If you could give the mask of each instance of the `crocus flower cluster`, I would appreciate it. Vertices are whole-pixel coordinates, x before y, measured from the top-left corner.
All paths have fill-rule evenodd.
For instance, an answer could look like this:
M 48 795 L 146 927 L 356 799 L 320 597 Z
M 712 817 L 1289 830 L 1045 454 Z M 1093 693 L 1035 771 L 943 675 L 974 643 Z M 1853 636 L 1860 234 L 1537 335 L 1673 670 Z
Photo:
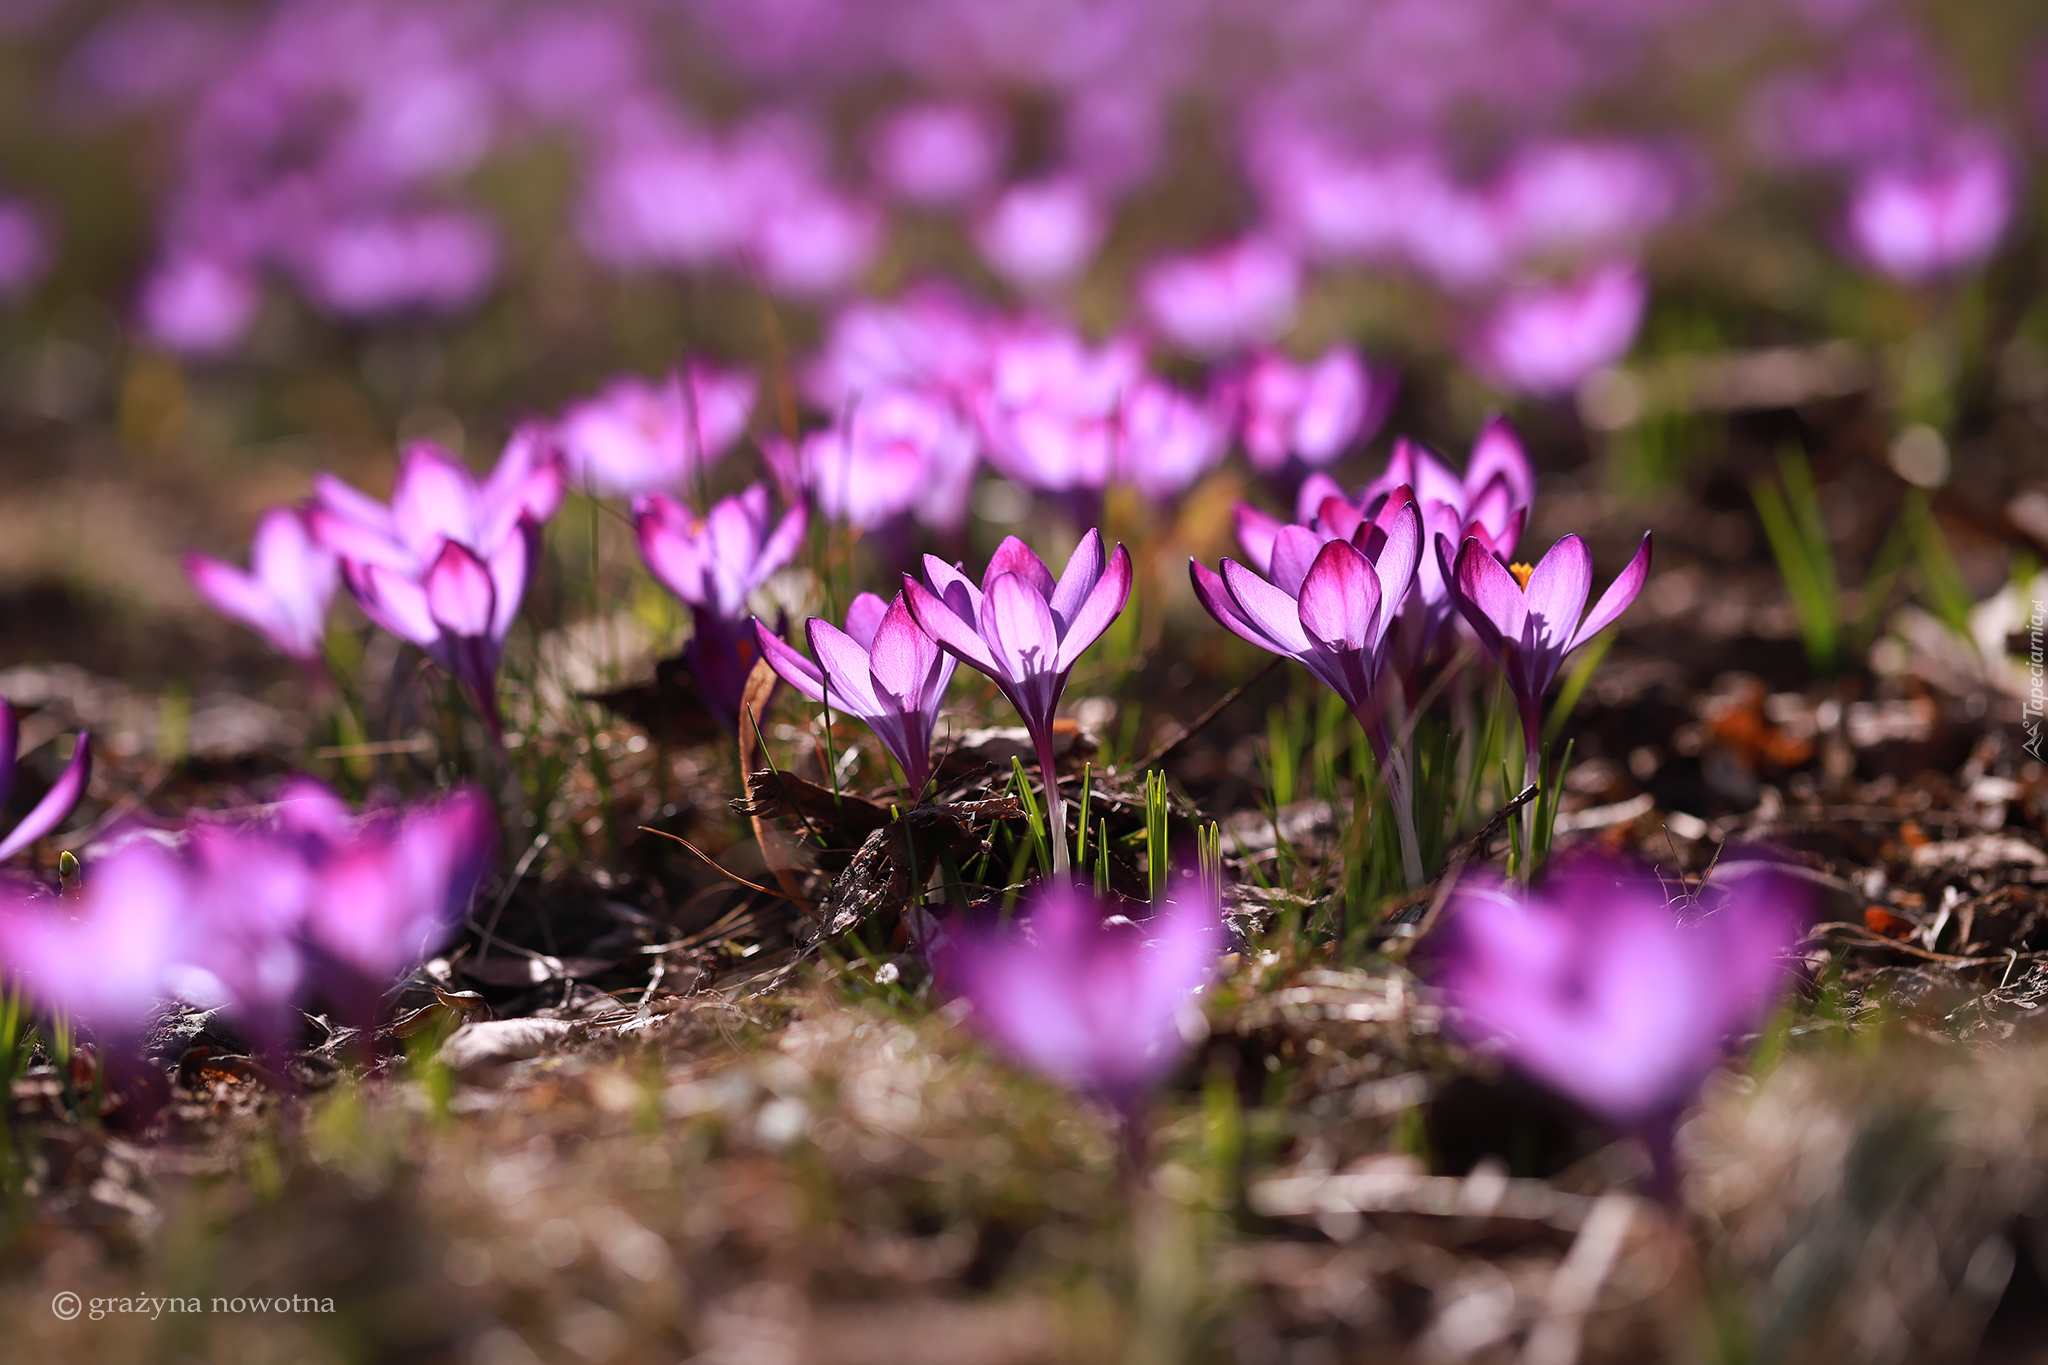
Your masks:
M 81 731 L 75 739 L 73 753 L 57 780 L 22 820 L 0 840 L 0 862 L 13 857 L 61 825 L 73 812 L 84 795 L 91 776 L 90 732 Z M 20 721 L 12 705 L 0 698 L 0 805 L 11 791 L 19 770 Z
M 564 493 L 561 465 L 543 433 L 530 427 L 514 435 L 491 475 L 480 483 L 452 453 L 427 441 L 412 446 L 402 458 L 390 506 L 377 502 L 332 475 L 319 476 L 307 518 L 313 537 L 340 557 L 344 582 L 365 614 L 381 628 L 419 647 L 468 689 L 494 738 L 503 730 L 496 697 L 496 669 L 539 551 L 540 526 L 557 511 Z
M 748 604 L 753 593 L 796 555 L 808 530 L 808 509 L 795 505 L 771 525 L 770 496 L 766 485 L 757 484 L 716 504 L 701 518 L 664 493 L 647 493 L 634 500 L 633 514 L 643 559 L 656 580 L 692 608 L 693 633 L 687 647 L 687 659 L 710 709 L 736 731 L 745 720 L 739 715 L 746 679 L 758 655 Z
M 1507 564 L 1534 499 L 1534 475 L 1512 427 L 1494 418 L 1476 441 L 1467 471 L 1460 477 L 1415 444 L 1400 440 L 1385 472 L 1351 500 L 1325 475 L 1313 474 L 1302 484 L 1297 524 L 1284 525 L 1254 507 L 1239 508 L 1238 530 L 1255 570 L 1225 558 L 1220 572 L 1189 562 L 1197 596 L 1221 624 L 1260 647 L 1297 659 L 1346 700 L 1367 734 L 1382 768 L 1402 842 L 1405 873 L 1413 886 L 1423 875 L 1410 808 L 1407 758 L 1386 730 L 1395 685 L 1417 707 L 1431 660 L 1442 666 L 1442 627 L 1455 609 L 1510 684 L 1521 717 L 1532 778 L 1540 769 L 1541 704 L 1566 655 L 1618 618 L 1639 593 L 1648 575 L 1650 536 L 1588 614 L 1591 556 L 1579 536 L 1566 535 L 1534 566 Z
M 902 592 L 889 604 L 871 593 L 861 593 L 850 603 L 843 632 L 817 616 L 806 621 L 806 633 L 815 664 L 789 646 L 757 620 L 754 624 L 763 655 L 779 675 L 803 696 L 868 724 L 903 771 L 911 799 L 922 798 L 930 778 L 930 749 L 941 701 L 958 661 L 939 647 L 911 615 Z
M 19 884 L 0 885 L 0 972 L 45 1010 L 60 1012 L 116 1046 L 137 1043 L 162 1003 L 173 998 L 228 1012 L 259 1047 L 275 1056 L 292 1041 L 294 1012 L 317 994 L 357 1027 L 371 1027 L 385 986 L 445 942 L 459 922 L 496 843 L 496 818 L 481 793 L 464 789 L 436 801 L 356 816 L 328 789 L 300 779 L 265 816 L 254 821 L 201 818 L 169 841 L 141 831 L 86 861 L 82 890 L 61 900 Z
M 1507 884 L 1488 874 L 1465 875 L 1450 899 L 1441 931 L 1431 940 L 1431 975 L 1452 1006 L 1450 1025 L 1467 1041 L 1496 1048 L 1511 1065 L 1585 1107 L 1605 1124 L 1645 1141 L 1665 1192 L 1674 1187 L 1671 1142 L 1677 1119 L 1739 1036 L 1757 1027 L 1786 982 L 1789 952 L 1810 913 L 1798 882 L 1762 863 L 1711 882 L 1695 896 L 1678 896 L 1647 868 L 1581 855 L 1556 865 L 1536 889 Z
M 1142 923 L 1110 922 L 1110 907 L 1067 885 L 1046 886 L 1020 905 L 1018 918 L 1006 924 L 956 923 L 947 925 L 931 956 L 941 985 L 973 1007 L 968 1022 L 984 1038 L 1021 1065 L 1109 1104 L 1130 1119 L 1144 1096 L 1177 1065 L 1185 1049 L 1182 1017 L 1196 993 L 1212 979 L 1226 938 L 1213 890 L 1188 882 Z
M 1036 748 L 1047 797 L 1056 878 L 1066 876 L 1071 858 L 1054 757 L 1053 726 L 1058 703 L 1074 664 L 1124 610 L 1133 584 L 1131 557 L 1120 543 L 1105 557 L 1100 532 L 1091 528 L 1074 551 L 1056 582 L 1043 561 L 1016 537 L 1006 538 L 988 562 L 979 588 L 958 569 L 931 556 L 925 556 L 926 582 L 904 575 L 904 588 L 911 617 L 947 652 L 987 675 L 1016 709 Z

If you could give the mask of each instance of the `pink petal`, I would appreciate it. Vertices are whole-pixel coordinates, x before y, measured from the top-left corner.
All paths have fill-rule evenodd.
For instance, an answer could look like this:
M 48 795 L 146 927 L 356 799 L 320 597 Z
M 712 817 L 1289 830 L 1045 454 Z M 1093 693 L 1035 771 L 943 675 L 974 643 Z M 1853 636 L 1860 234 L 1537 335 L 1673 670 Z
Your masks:
M 1574 648 L 1588 640 L 1620 616 L 1636 598 L 1647 579 L 1651 550 L 1651 534 L 1646 532 L 1636 554 L 1604 593 L 1572 638 L 1570 648 Z
M 883 715 L 892 709 L 882 704 L 873 691 L 868 653 L 843 632 L 821 618 L 813 617 L 806 622 L 809 643 L 828 684 L 828 703 L 863 718 Z
M 496 608 L 496 592 L 490 568 L 465 546 L 452 541 L 445 544 L 428 572 L 424 584 L 427 606 L 436 625 L 449 635 L 472 638 L 489 638 Z
M 1380 605 L 1380 582 L 1370 562 L 1349 542 L 1333 541 L 1324 546 L 1304 580 L 1297 605 L 1298 619 L 1309 637 L 1334 652 L 1355 652 L 1371 648 L 1376 641 L 1375 633 Z
M 857 595 L 849 605 L 846 615 L 845 632 L 865 649 L 871 649 L 876 634 L 892 605 L 875 594 L 864 592 Z M 896 602 L 903 599 L 899 592 Z
M 1047 594 L 1050 608 L 1056 621 L 1064 628 L 1068 627 L 1081 603 L 1096 586 L 1103 574 L 1104 554 L 1099 529 L 1091 528 L 1082 538 L 1064 568 L 1057 584 Z
M 1060 640 L 1057 651 L 1056 668 L 1062 673 L 1072 668 L 1080 655 L 1101 636 L 1125 608 L 1132 588 L 1133 568 L 1130 555 L 1119 543 L 1112 552 L 1107 567 L 1076 611 Z
M 1582 539 L 1570 533 L 1559 540 L 1537 564 L 1525 589 L 1526 606 L 1542 641 L 1562 652 L 1577 631 L 1591 587 L 1592 558 Z
M 824 675 L 817 666 L 770 631 L 756 619 L 753 624 L 764 657 L 777 674 L 798 692 L 814 702 L 824 702 Z
M 1004 573 L 1016 574 L 1038 591 L 1041 599 L 1050 599 L 1057 588 L 1048 567 L 1025 543 L 1015 536 L 1007 536 L 993 554 L 984 572 L 982 583 L 984 593 L 994 579 Z M 1100 553 L 1099 535 L 1096 542 L 1096 554 Z M 1075 561 L 1070 559 L 1069 569 Z M 1077 556 L 1082 553 L 1077 546 Z
M 73 754 L 56 782 L 0 845 L 0 861 L 9 858 L 59 826 L 75 810 L 89 783 L 91 771 L 90 733 L 82 730 L 76 737 Z M 12 765 L 10 761 L 8 768 L 11 782 Z
M 393 518 L 401 540 L 424 560 L 437 553 L 434 548 L 441 540 L 461 542 L 480 554 L 491 548 L 478 543 L 483 537 L 483 503 L 474 476 L 451 453 L 429 442 L 418 442 L 409 448 L 402 459 L 393 494 Z
M 1311 641 L 1301 626 L 1298 600 L 1226 557 L 1220 564 L 1221 575 L 1230 596 L 1247 622 L 1266 635 L 1279 652 L 1301 654 L 1311 649 Z
M 946 603 L 917 581 L 905 574 L 904 589 L 906 604 L 919 625 L 941 645 L 951 650 L 962 659 L 992 677 L 999 676 L 998 666 L 978 628 L 964 620 Z M 978 615 L 978 602 L 974 605 Z

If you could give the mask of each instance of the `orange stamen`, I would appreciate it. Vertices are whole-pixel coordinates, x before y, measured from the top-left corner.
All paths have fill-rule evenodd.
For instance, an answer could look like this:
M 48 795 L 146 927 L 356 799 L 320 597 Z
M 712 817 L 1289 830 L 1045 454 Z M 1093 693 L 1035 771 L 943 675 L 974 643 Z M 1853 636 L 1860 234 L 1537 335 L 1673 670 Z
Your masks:
M 1534 570 L 1534 566 L 1526 563 L 1511 563 L 1507 568 L 1525 593 Z

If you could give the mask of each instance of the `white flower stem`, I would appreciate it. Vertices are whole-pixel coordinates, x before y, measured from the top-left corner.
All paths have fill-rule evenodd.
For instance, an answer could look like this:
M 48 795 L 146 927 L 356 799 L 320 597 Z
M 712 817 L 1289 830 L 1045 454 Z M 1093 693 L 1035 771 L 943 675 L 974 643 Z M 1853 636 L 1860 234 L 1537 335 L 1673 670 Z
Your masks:
M 1054 880 L 1063 883 L 1071 879 L 1071 855 L 1068 843 L 1063 800 L 1060 794 L 1051 734 L 1037 737 L 1037 749 L 1047 806 L 1047 833 L 1051 844 Z

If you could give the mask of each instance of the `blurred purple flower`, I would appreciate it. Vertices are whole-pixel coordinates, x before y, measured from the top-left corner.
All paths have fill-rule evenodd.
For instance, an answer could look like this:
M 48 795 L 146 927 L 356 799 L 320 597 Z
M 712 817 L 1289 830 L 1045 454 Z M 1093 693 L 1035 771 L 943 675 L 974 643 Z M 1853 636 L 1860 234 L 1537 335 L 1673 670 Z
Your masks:
M 663 493 L 649 493 L 634 499 L 633 512 L 642 557 L 654 578 L 692 608 L 694 630 L 686 649 L 687 660 L 712 711 L 737 730 L 744 684 L 758 654 L 754 633 L 747 625 L 749 596 L 797 554 L 809 529 L 808 511 L 803 505 L 793 505 L 771 529 L 769 490 L 759 483 L 717 503 L 701 518 Z
M 1518 253 L 1529 255 L 1604 253 L 1630 248 L 1671 219 L 1679 207 L 1684 182 L 1670 159 L 1645 146 L 1614 140 L 1543 140 L 1519 149 L 1496 187 L 1498 210 Z
M 745 247 L 767 285 L 778 292 L 800 298 L 817 298 L 844 292 L 854 286 L 880 249 L 883 233 L 882 218 L 870 207 L 823 187 L 779 201 L 762 210 Z
M 1065 875 L 1071 861 L 1053 750 L 1054 715 L 1068 678 L 1080 655 L 1106 631 L 1127 604 L 1134 576 L 1130 556 L 1120 543 L 1105 559 L 1099 530 L 1087 531 L 1056 582 L 1041 559 L 1015 536 L 1006 538 L 991 557 L 979 589 L 956 568 L 927 554 L 924 561 L 930 587 L 904 575 L 908 606 L 917 623 L 946 650 L 991 678 L 1017 711 L 1036 748 L 1048 801 L 1056 877 Z
M 138 836 L 88 861 L 79 899 L 57 901 L 17 886 L 0 888 L 0 967 L 46 1009 L 64 1012 L 113 1043 L 134 1043 L 160 1005 L 170 997 L 227 1010 L 274 1057 L 291 1041 L 291 1016 L 316 986 L 356 1027 L 371 1028 L 385 986 L 447 940 L 458 924 L 496 843 L 495 818 L 483 795 L 465 787 L 442 799 L 358 817 L 320 783 L 297 778 L 264 818 L 252 821 L 201 817 L 173 844 Z
M 1673 903 L 1665 882 L 1648 869 L 1584 854 L 1555 865 L 1540 889 L 1518 888 L 1486 873 L 1461 877 L 1432 955 L 1432 979 L 1450 998 L 1450 1028 L 1471 1043 L 1495 1046 L 1510 1064 L 1584 1106 L 1605 1123 L 1641 1138 L 1649 1148 L 1662 1194 L 1674 1193 L 1672 1139 L 1677 1119 L 1738 1036 L 1759 1025 L 1787 980 L 1787 958 L 1807 916 L 1807 898 L 1792 879 L 1767 866 L 1709 881 L 1695 900 Z
M 41 217 L 25 203 L 7 196 L 0 196 L 0 299 L 25 293 L 41 279 L 50 262 L 50 245 Z
M 1146 311 L 1163 335 L 1180 349 L 1201 356 L 1215 356 L 1274 341 L 1293 325 L 1300 297 L 1300 267 L 1292 256 L 1269 240 L 1253 237 L 1198 255 L 1169 258 L 1152 265 L 1139 280 L 1138 293 Z
M 858 399 L 839 424 L 809 434 L 794 456 L 797 479 L 825 515 L 861 530 L 878 526 L 912 511 L 920 521 L 941 530 L 954 530 L 963 524 L 978 456 L 976 432 L 950 401 L 909 390 L 885 389 Z
M 1419 886 L 1423 877 L 1404 754 L 1389 739 L 1382 688 L 1388 636 L 1416 578 L 1422 552 L 1422 521 L 1412 493 L 1404 487 L 1387 496 L 1374 519 L 1366 519 L 1336 498 L 1324 504 L 1339 523 L 1280 527 L 1272 546 L 1270 581 L 1231 559 L 1222 559 L 1220 574 L 1192 558 L 1189 569 L 1197 597 L 1220 624 L 1257 646 L 1299 661 L 1347 702 L 1377 756 L 1399 827 L 1405 875 L 1411 887 Z M 1335 538 L 1349 525 L 1349 537 Z
M 1006 135 L 1001 120 L 985 109 L 962 103 L 923 103 L 896 109 L 883 120 L 874 135 L 869 156 L 880 182 L 904 202 L 933 207 L 956 205 L 977 197 L 998 179 L 1006 149 Z
M 1856 254 L 1878 271 L 1902 282 L 1919 283 L 1981 264 L 1992 254 L 2013 213 L 2015 196 L 2014 169 L 2004 152 L 1988 139 L 1960 143 L 1943 158 L 1919 166 L 1879 165 L 1865 172 L 1855 185 L 1847 212 L 1847 231 Z
M 407 312 L 450 313 L 471 306 L 488 290 L 496 273 L 498 258 L 497 236 L 487 221 L 475 214 L 458 211 L 433 211 L 401 216 L 361 216 L 324 222 L 289 253 L 290 264 L 310 299 L 319 307 L 339 317 L 362 318 Z
M 1112 482 L 1136 489 L 1148 502 L 1165 503 L 1180 495 L 1223 459 L 1229 443 L 1229 416 L 1223 404 L 1181 392 L 1159 379 L 1147 377 L 1123 397 L 1112 427 Z
M 0 842 L 0 860 L 11 858 L 62 824 L 76 808 L 85 793 L 91 774 L 90 732 L 81 730 L 75 738 L 72 755 L 58 778 L 39 801 Z M 0 698 L 0 805 L 4 805 L 19 772 L 19 719 L 11 704 Z
M 996 329 L 981 311 L 945 285 L 923 284 L 892 300 L 859 299 L 834 313 L 823 348 L 803 370 L 805 396 L 828 411 L 837 412 L 868 395 L 885 390 L 925 391 L 960 402 L 986 382 Z
M 1059 177 L 1011 185 L 979 220 L 974 231 L 975 244 L 990 267 L 1021 294 L 1036 294 L 1055 290 L 1081 275 L 1094 259 L 1108 231 L 1106 216 L 1092 193 L 1079 180 Z
M 1391 408 L 1397 383 L 1393 370 L 1369 368 L 1353 347 L 1338 345 L 1313 362 L 1301 365 L 1276 352 L 1261 353 L 1231 385 L 1231 391 L 1241 408 L 1243 445 L 1253 467 L 1264 473 L 1274 473 L 1293 462 L 1312 467 L 1327 465 L 1355 444 L 1372 439 Z
M 183 568 L 198 593 L 214 610 L 261 633 L 280 654 L 311 664 L 322 656 L 327 612 L 339 582 L 339 560 L 335 553 L 312 535 L 305 512 L 282 506 L 268 509 L 258 522 L 251 548 L 251 568 L 246 572 L 220 560 L 195 553 L 184 555 Z
M 998 925 L 950 924 L 932 952 L 939 981 L 972 1006 L 969 1026 L 1013 1060 L 1060 1083 L 1101 1099 L 1130 1120 L 1144 1096 L 1177 1066 L 1186 1048 L 1181 1016 L 1194 1006 L 1194 996 L 1214 978 L 1226 938 L 1213 890 L 1187 883 L 1149 919 L 1138 924 L 1104 922 L 1110 909 L 1071 885 L 1044 886 L 1020 906 L 1020 920 Z
M 694 360 L 674 370 L 659 384 L 631 375 L 617 378 L 598 395 L 569 407 L 555 429 L 570 481 L 598 496 L 629 496 L 650 491 L 683 489 L 722 458 L 745 431 L 759 386 L 751 373 Z
M 1499 299 L 1465 346 L 1467 361 L 1487 379 L 1513 391 L 1535 394 L 1567 392 L 1592 372 L 1621 359 L 1632 344 L 1647 303 L 1647 286 L 1638 269 L 1626 264 L 1608 262 L 1565 284 L 1519 287 Z
M 706 140 L 691 138 L 634 140 L 599 157 L 588 176 L 577 226 L 585 247 L 597 260 L 619 268 L 658 266 L 691 269 L 726 261 L 738 250 L 748 225 L 748 207 L 729 173 L 722 151 Z
M 1453 601 L 1500 668 L 1518 705 L 1532 775 L 1536 772 L 1540 744 L 1542 701 L 1566 656 L 1617 619 L 1636 598 L 1648 576 L 1652 537 L 1646 532 L 1635 555 L 1588 613 L 1586 609 L 1593 573 L 1591 554 L 1577 534 L 1563 536 L 1534 566 L 1505 566 L 1486 541 L 1469 536 L 1454 553 L 1448 537 L 1438 536 L 1433 550 L 1448 580 Z
M 874 594 L 861 593 L 849 605 L 844 632 L 817 616 L 806 622 L 807 642 L 818 663 L 812 663 L 757 620 L 753 624 L 766 660 L 782 678 L 805 697 L 866 722 L 902 768 L 911 801 L 922 800 L 930 775 L 930 749 L 940 703 L 957 665 L 956 658 L 939 647 L 912 616 L 903 593 L 887 604 Z
M 207 355 L 224 351 L 239 342 L 253 323 L 260 300 L 260 284 L 250 271 L 224 260 L 201 254 L 177 254 L 155 266 L 142 287 L 139 309 L 142 326 L 152 340 L 169 350 L 192 355 Z
M 496 668 L 540 549 L 540 526 L 559 508 L 564 488 L 560 462 L 543 432 L 530 426 L 515 433 L 490 477 L 481 484 L 453 454 L 427 441 L 413 445 L 402 458 L 390 506 L 378 503 L 332 475 L 318 475 L 308 521 L 314 537 L 341 556 L 343 579 L 365 614 L 380 627 L 418 646 L 470 690 L 493 737 L 502 732 L 495 687 Z
M 1103 487 L 1111 474 L 1120 433 L 1120 412 L 1125 399 L 1147 379 L 1143 350 L 1134 339 L 1122 335 L 1092 349 L 1071 330 L 1043 325 L 1025 325 L 1000 340 L 993 354 L 988 384 L 976 396 L 976 414 L 987 445 L 988 460 L 1000 473 L 1030 488 L 1058 493 Z

